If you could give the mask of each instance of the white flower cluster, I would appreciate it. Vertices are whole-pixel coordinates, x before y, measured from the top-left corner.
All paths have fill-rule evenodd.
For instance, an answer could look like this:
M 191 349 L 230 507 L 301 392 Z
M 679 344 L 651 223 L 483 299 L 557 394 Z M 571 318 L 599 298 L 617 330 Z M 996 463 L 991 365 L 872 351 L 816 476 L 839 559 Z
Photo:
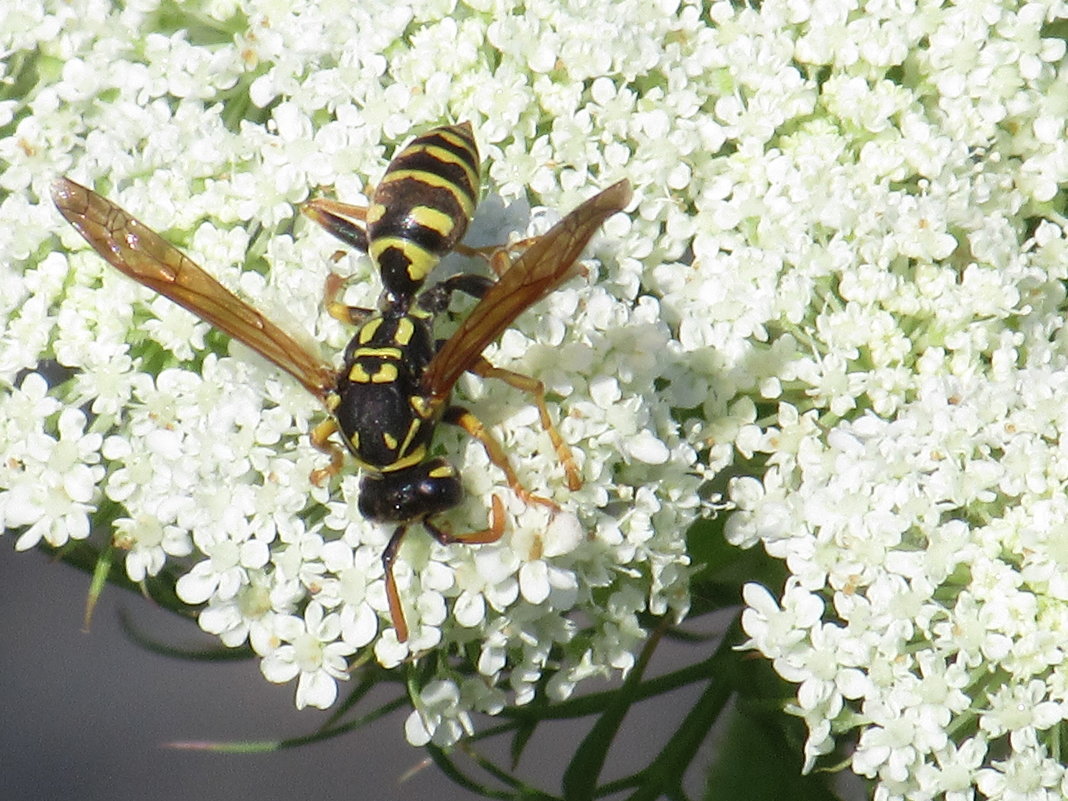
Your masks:
M 417 697 L 406 731 L 412 743 L 451 743 L 471 727 L 470 715 L 528 701 L 548 669 L 552 697 L 565 698 L 581 678 L 629 668 L 641 636 L 639 612 L 682 614 L 688 603 L 683 530 L 702 511 L 698 483 L 741 455 L 764 472 L 732 482 L 728 537 L 783 559 L 792 574 L 780 598 L 753 584 L 743 622 L 751 641 L 798 690 L 795 711 L 809 723 L 808 764 L 852 737 L 854 771 L 874 779 L 876 799 L 1054 799 L 1068 794 L 1057 732 L 1066 715 L 1068 444 L 1068 340 L 1062 327 L 1068 259 L 1061 187 L 1068 179 L 1062 3 L 766 2 L 606 1 L 581 4 L 442 0 L 412 8 L 371 0 L 342 13 L 313 4 L 186 2 L 187 28 L 148 35 L 159 11 L 149 0 L 115 11 L 108 3 L 22 4 L 0 22 L 6 82 L 26 96 L 0 95 L 0 253 L 0 382 L 0 518 L 22 548 L 87 536 L 95 510 L 121 508 L 113 527 L 135 580 L 171 564 L 192 565 L 178 585 L 185 601 L 205 604 L 200 624 L 229 644 L 251 643 L 270 681 L 298 679 L 297 704 L 328 705 L 360 648 L 393 666 L 413 653 L 465 644 L 477 655 L 477 675 L 454 673 L 444 658 Z M 442 433 L 471 497 L 449 520 L 458 532 L 483 527 L 491 493 L 508 503 L 508 535 L 497 545 L 444 547 L 417 533 L 406 540 L 397 569 L 413 637 L 402 645 L 388 626 L 380 553 L 391 532 L 358 517 L 355 475 L 329 493 L 309 486 L 308 473 L 323 462 L 305 438 L 316 405 L 298 386 L 170 304 L 113 273 L 62 224 L 46 199 L 48 182 L 62 171 L 94 183 L 278 319 L 340 351 L 347 334 L 317 308 L 332 245 L 319 232 L 286 234 L 294 206 L 319 184 L 355 201 L 399 141 L 434 123 L 470 119 L 487 162 L 488 185 L 507 203 L 530 192 L 554 212 L 534 211 L 531 231 L 624 174 L 636 185 L 636 209 L 609 221 L 596 247 L 605 264 L 589 284 L 571 283 L 521 320 L 488 355 L 497 363 L 539 376 L 557 399 L 563 437 L 576 448 L 586 486 L 570 495 L 533 410 L 511 390 L 465 378 L 458 389 L 503 439 L 527 485 L 565 507 L 555 518 L 508 495 L 479 446 Z M 471 238 L 491 243 L 528 222 L 519 205 L 485 205 Z M 379 288 L 365 258 L 350 259 L 349 302 L 371 306 Z M 50 387 L 33 370 L 50 358 L 73 374 Z
M 1061 730 L 1068 715 L 1068 579 L 1068 345 L 1064 325 L 1068 246 L 1062 187 L 1068 179 L 1064 86 L 1068 85 L 1062 3 L 877 4 L 854 10 L 844 3 L 763 3 L 759 10 L 725 11 L 718 29 L 729 57 L 723 81 L 735 91 L 715 109 L 737 146 L 697 195 L 694 249 L 700 276 L 667 276 L 663 304 L 676 311 L 682 342 L 715 346 L 727 387 L 709 401 L 710 435 L 765 466 L 762 474 L 732 481 L 728 538 L 740 546 L 760 545 L 787 565 L 790 577 L 778 598 L 762 586 L 748 585 L 742 626 L 780 675 L 798 685 L 794 711 L 808 722 L 807 767 L 842 742 L 852 744 L 851 767 L 874 782 L 875 799 L 1060 799 L 1068 794 Z
M 553 698 L 566 698 L 581 679 L 626 671 L 644 638 L 639 614 L 683 616 L 689 603 L 684 531 L 701 511 L 697 423 L 680 424 L 674 411 L 699 406 L 714 378 L 694 375 L 654 296 L 643 291 L 645 266 L 682 258 L 692 238 L 686 165 L 721 145 L 717 127 L 702 124 L 706 89 L 685 86 L 692 76 L 705 81 L 709 24 L 694 3 L 605 0 L 574 11 L 554 3 L 360 2 L 341 12 L 336 4 L 259 2 L 21 2 L 0 16 L 0 254 L 0 520 L 19 550 L 107 533 L 125 551 L 128 576 L 139 582 L 167 568 L 183 572 L 176 588 L 184 602 L 204 605 L 199 623 L 229 645 L 250 644 L 270 681 L 297 680 L 297 706 L 329 706 L 361 650 L 389 667 L 436 648 L 441 651 L 407 728 L 411 742 L 452 743 L 470 724 L 470 714 L 530 701 L 547 674 Z M 476 217 L 472 238 L 497 243 L 510 233 L 538 232 L 597 189 L 628 175 L 637 188 L 635 213 L 610 219 L 590 250 L 602 263 L 587 282 L 573 281 L 523 317 L 487 354 L 496 364 L 535 375 L 547 385 L 563 437 L 575 450 L 585 486 L 568 493 L 560 464 L 527 398 L 499 383 L 464 378 L 456 390 L 502 440 L 526 487 L 561 504 L 557 515 L 514 498 L 478 444 L 441 431 L 443 450 L 461 469 L 469 498 L 447 520 L 457 532 L 484 528 L 492 494 L 506 502 L 506 536 L 492 545 L 444 547 L 415 528 L 405 541 L 395 570 L 412 635 L 401 644 L 390 626 L 380 554 L 392 531 L 362 519 L 356 510 L 358 476 L 345 474 L 332 489 L 312 487 L 308 475 L 325 463 L 306 435 L 323 413 L 302 388 L 247 349 L 107 266 L 58 215 L 49 198 L 50 181 L 66 173 L 128 209 L 286 328 L 340 354 L 349 332 L 321 311 L 322 283 L 331 268 L 352 275 L 347 302 L 373 306 L 381 285 L 364 256 L 331 263 L 336 244 L 311 225 L 292 225 L 296 204 L 328 184 L 353 203 L 379 174 L 396 145 L 434 124 L 471 120 L 485 160 L 488 190 L 500 197 Z M 477 674 L 456 670 L 448 656 L 475 653 Z M 527 214 L 528 193 L 543 204 Z

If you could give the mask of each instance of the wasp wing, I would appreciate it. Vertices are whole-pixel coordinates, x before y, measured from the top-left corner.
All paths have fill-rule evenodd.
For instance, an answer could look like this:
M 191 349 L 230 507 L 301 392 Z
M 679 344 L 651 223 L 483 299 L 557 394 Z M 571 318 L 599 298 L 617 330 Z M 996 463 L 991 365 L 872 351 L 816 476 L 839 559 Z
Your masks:
M 159 235 L 107 199 L 63 176 L 52 185 L 52 198 L 59 211 L 100 255 L 119 271 L 171 300 L 257 352 L 293 376 L 312 394 L 323 400 L 335 383 L 335 373 L 329 364 L 300 344 L 248 304 L 240 299 Z
M 550 294 L 561 284 L 581 271 L 576 262 L 583 249 L 605 219 L 624 208 L 631 199 L 631 188 L 628 180 L 621 180 L 581 204 L 542 236 L 536 238 L 497 281 L 492 285 L 460 326 L 435 355 L 422 376 L 422 389 L 438 402 L 446 397 L 459 377 L 476 363 L 485 348 L 502 334 L 525 309 Z

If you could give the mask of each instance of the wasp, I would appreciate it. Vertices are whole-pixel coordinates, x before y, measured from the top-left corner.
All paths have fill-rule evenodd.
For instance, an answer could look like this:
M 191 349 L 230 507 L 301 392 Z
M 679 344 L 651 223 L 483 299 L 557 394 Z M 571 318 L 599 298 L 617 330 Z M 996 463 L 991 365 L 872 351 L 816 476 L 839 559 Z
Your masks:
M 226 334 L 247 345 L 293 377 L 323 404 L 330 416 L 311 432 L 312 444 L 330 456 L 329 465 L 311 474 L 317 485 L 343 468 L 344 452 L 334 443 L 336 434 L 362 472 L 358 511 L 369 520 L 397 525 L 382 555 L 389 612 L 399 641 L 406 641 L 409 633 L 393 571 L 402 540 L 412 524 L 420 523 L 439 543 L 492 543 L 504 532 L 503 503 L 494 494 L 487 529 L 460 534 L 449 533 L 438 521 L 440 515 L 459 504 L 464 493 L 458 470 L 445 458 L 430 454 L 436 425 L 454 424 L 479 440 L 514 492 L 522 499 L 556 508 L 550 500 L 531 494 L 522 486 L 503 448 L 474 414 L 450 401 L 453 387 L 464 371 L 498 379 L 531 394 L 564 468 L 568 486 L 576 490 L 582 483 L 572 455 L 551 421 L 540 380 L 492 366 L 481 354 L 525 310 L 581 271 L 576 259 L 601 224 L 631 201 L 630 183 L 621 180 L 585 201 L 543 235 L 521 243 L 514 259 L 509 248 L 496 249 L 488 258 L 496 278 L 461 272 L 426 288 L 424 284 L 442 257 L 452 251 L 474 252 L 460 244 L 478 202 L 480 161 L 470 123 L 430 129 L 398 151 L 364 207 L 321 198 L 305 204 L 301 211 L 341 241 L 369 255 L 384 284 L 377 310 L 346 306 L 338 300 L 344 282 L 331 272 L 323 295 L 328 313 L 357 327 L 337 369 L 236 296 L 175 247 L 111 201 L 63 176 L 52 185 L 52 197 L 59 211 L 105 260 L 129 277 L 172 300 Z M 449 339 L 435 340 L 431 326 L 458 290 L 479 300 Z

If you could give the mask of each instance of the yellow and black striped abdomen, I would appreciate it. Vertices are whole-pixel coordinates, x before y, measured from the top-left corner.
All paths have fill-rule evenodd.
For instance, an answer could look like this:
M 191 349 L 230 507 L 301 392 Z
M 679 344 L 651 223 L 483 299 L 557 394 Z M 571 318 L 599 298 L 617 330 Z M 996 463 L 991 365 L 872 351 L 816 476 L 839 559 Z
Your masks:
M 436 128 L 415 139 L 394 157 L 375 191 L 367 215 L 368 251 L 380 270 L 386 289 L 396 297 L 410 296 L 417 292 L 436 263 L 461 240 L 476 206 L 480 187 L 478 151 L 469 122 Z

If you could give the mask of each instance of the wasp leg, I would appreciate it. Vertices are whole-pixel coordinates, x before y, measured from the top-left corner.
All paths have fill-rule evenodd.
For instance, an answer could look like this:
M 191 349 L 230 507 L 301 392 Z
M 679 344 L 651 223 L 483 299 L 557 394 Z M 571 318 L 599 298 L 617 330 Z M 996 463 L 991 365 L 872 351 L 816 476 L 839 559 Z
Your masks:
M 432 314 L 437 314 L 448 308 L 453 292 L 460 291 L 477 299 L 481 299 L 495 282 L 491 277 L 469 273 L 459 273 L 437 283 L 422 292 L 417 300 L 419 307 Z
M 470 371 L 484 378 L 496 378 L 519 390 L 532 395 L 538 410 L 542 426 L 549 436 L 567 477 L 566 482 L 569 489 L 573 491 L 582 487 L 582 480 L 571 449 L 563 439 L 551 418 L 545 400 L 545 388 L 543 383 L 535 378 L 494 366 L 486 358 L 481 357 L 472 367 Z
M 327 275 L 324 287 L 323 302 L 324 307 L 329 315 L 346 324 L 357 326 L 361 325 L 373 314 L 374 310 L 362 307 L 349 306 L 338 300 L 346 279 L 332 272 Z
M 406 523 L 396 529 L 383 552 L 382 559 L 384 570 L 387 600 L 389 611 L 399 642 L 407 642 L 409 633 L 393 571 L 393 566 L 397 558 L 400 546 L 409 527 Z M 498 541 L 503 536 L 505 520 L 503 504 L 498 496 L 493 496 L 490 526 L 482 530 L 458 535 L 449 533 L 427 519 L 422 520 L 424 526 L 436 540 L 444 545 L 457 543 L 472 544 L 486 544 Z
M 422 521 L 424 525 L 436 540 L 444 545 L 457 543 L 470 544 L 486 544 L 496 542 L 503 536 L 505 519 L 503 503 L 498 496 L 494 495 L 491 502 L 491 519 L 489 527 L 482 530 L 460 534 L 453 534 L 445 531 L 428 519 Z
M 507 244 L 503 245 L 475 247 L 465 245 L 462 243 L 458 243 L 453 248 L 454 252 L 469 258 L 479 258 L 485 261 L 498 277 L 503 274 L 499 269 L 495 259 L 498 252 L 505 251 L 513 247 Z M 524 243 L 529 240 L 523 240 Z
M 325 198 L 316 198 L 301 205 L 301 212 L 325 229 L 329 233 L 348 245 L 365 253 L 368 248 L 366 225 L 367 207 L 343 203 Z
M 394 532 L 382 554 L 387 600 L 391 619 L 397 634 L 398 641 L 403 642 L 407 641 L 409 632 L 404 616 L 399 594 L 393 572 L 393 565 L 395 561 L 401 544 L 408 528 L 408 525 L 401 525 Z
M 453 292 L 461 291 L 477 299 L 481 299 L 495 282 L 492 278 L 470 273 L 460 273 L 441 281 L 423 292 L 420 298 L 420 306 L 428 311 L 435 313 L 447 308 Z M 454 246 L 453 250 L 463 255 L 484 259 L 499 279 L 512 265 L 511 251 L 524 249 L 538 237 L 530 237 L 505 245 L 474 248 L 460 243 Z
M 492 253 L 496 251 L 500 246 L 475 247 L 466 245 L 462 243 L 457 243 L 453 248 L 454 252 L 470 258 L 482 258 L 488 260 Z
M 454 246 L 454 251 L 462 255 L 472 258 L 480 258 L 486 261 L 491 270 L 499 277 L 504 274 L 511 265 L 511 259 L 510 252 L 524 249 L 539 237 L 529 237 L 507 244 L 494 246 L 472 247 L 460 243 Z
M 457 406 L 450 406 L 444 413 L 442 421 L 460 427 L 482 444 L 491 462 L 503 471 L 507 482 L 514 493 L 526 503 L 535 503 L 546 506 L 555 512 L 559 510 L 559 506 L 551 500 L 531 493 L 522 485 L 513 469 L 503 448 L 478 418 L 467 409 Z
M 331 416 L 315 427 L 310 434 L 310 440 L 313 447 L 330 456 L 330 462 L 327 467 L 314 470 L 310 475 L 310 480 L 317 486 L 322 486 L 325 481 L 340 472 L 344 462 L 344 451 L 330 440 L 331 436 L 339 430 L 336 420 Z

